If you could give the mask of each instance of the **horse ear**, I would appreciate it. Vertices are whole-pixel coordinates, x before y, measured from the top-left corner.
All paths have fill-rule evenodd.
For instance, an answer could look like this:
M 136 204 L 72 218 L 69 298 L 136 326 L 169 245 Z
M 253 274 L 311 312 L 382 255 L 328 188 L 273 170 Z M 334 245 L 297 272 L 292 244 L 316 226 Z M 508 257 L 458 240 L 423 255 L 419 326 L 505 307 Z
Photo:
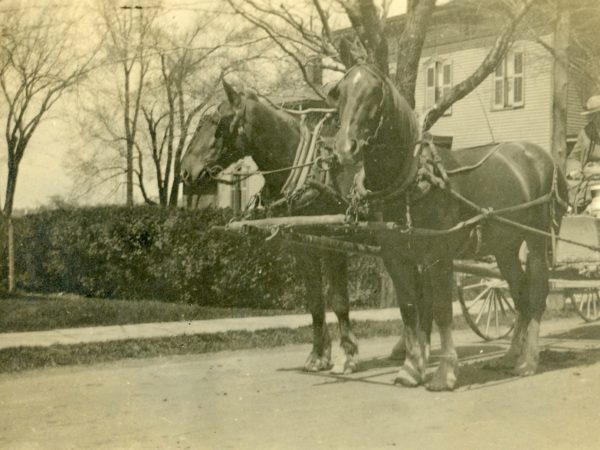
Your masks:
M 222 82 L 223 86 L 228 99 L 232 107 L 237 108 L 240 106 L 241 102 L 241 95 L 237 92 L 235 90 L 229 83 L 228 84 L 224 78 L 223 77 Z
M 339 42 L 339 55 L 342 62 L 346 67 L 348 69 L 360 62 L 363 62 L 367 60 L 367 53 L 364 47 L 357 38 L 353 43 L 345 37 Z

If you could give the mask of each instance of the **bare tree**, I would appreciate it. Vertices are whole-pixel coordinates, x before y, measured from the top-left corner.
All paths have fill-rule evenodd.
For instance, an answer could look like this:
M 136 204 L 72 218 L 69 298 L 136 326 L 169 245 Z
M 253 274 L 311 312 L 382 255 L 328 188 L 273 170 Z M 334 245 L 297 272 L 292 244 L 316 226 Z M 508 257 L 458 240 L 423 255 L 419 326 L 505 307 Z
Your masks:
M 182 29 L 170 29 L 160 18 L 169 9 L 159 9 L 160 14 L 145 15 L 146 9 L 121 10 L 113 1 L 105 0 L 102 4 L 101 16 L 110 36 L 105 48 L 107 58 L 88 85 L 80 106 L 81 115 L 78 119 L 81 136 L 86 142 L 86 149 L 72 155 L 71 168 L 77 185 L 76 192 L 81 196 L 100 191 L 110 184 L 115 188 L 111 193 L 124 186 L 120 179 L 125 180 L 128 201 L 136 188 L 145 203 L 176 207 L 180 188 L 180 161 L 196 129 L 202 112 L 213 99 L 222 72 L 240 68 L 245 71 L 252 60 L 263 56 L 263 50 L 272 44 L 263 37 L 258 38 L 243 24 L 230 29 L 224 26 L 225 18 L 219 5 L 195 19 L 192 25 Z
M 12 8 L 8 13 L 0 12 L 3 25 L 0 52 L 0 88 L 6 105 L 5 116 L 5 134 L 8 172 L 3 210 L 4 215 L 9 217 L 12 213 L 19 170 L 19 166 L 33 136 L 42 120 L 64 94 L 87 74 L 95 52 L 88 48 L 85 53 L 69 39 L 74 23 L 64 21 L 52 7 L 36 11 Z
M 311 0 L 312 9 L 306 14 L 317 19 L 307 22 L 301 14 L 293 14 L 286 5 L 273 6 L 269 0 L 227 0 L 232 8 L 245 19 L 262 29 L 299 67 L 308 83 L 316 92 L 320 92 L 320 86 L 315 86 L 308 77 L 306 69 L 308 63 L 316 58 L 322 58 L 326 69 L 340 67 L 328 61 L 339 61 L 337 50 L 340 44 L 340 37 L 357 37 L 366 51 L 367 59 L 378 66 L 383 73 L 388 73 L 389 62 L 389 51 L 385 27 L 389 6 L 388 0 L 334 0 L 327 2 L 320 0 Z M 477 0 L 461 0 L 461 8 L 487 9 L 505 23 L 498 27 L 497 39 L 476 71 L 469 77 L 453 87 L 428 113 L 424 121 L 425 128 L 429 129 L 453 103 L 461 99 L 478 86 L 494 69 L 502 59 L 512 43 L 518 26 L 536 0 L 499 0 L 484 2 Z M 436 9 L 436 0 L 408 0 L 406 13 L 403 19 L 401 33 L 396 44 L 397 71 L 394 81 L 399 90 L 413 106 L 419 62 L 432 15 Z M 346 31 L 333 32 L 330 21 L 332 16 L 331 12 L 335 5 L 340 5 L 350 22 L 353 32 Z M 305 9 L 311 5 L 305 4 Z
M 199 114 L 213 97 L 218 79 L 218 73 L 210 73 L 206 64 L 221 47 L 221 43 L 205 47 L 193 47 L 199 36 L 206 31 L 203 23 L 184 35 L 180 40 L 172 36 L 165 36 L 165 45 L 156 47 L 156 57 L 159 61 L 159 75 L 156 79 L 158 94 L 158 100 L 151 97 L 144 102 L 152 101 L 152 106 L 143 106 L 147 136 L 158 192 L 159 203 L 163 206 L 176 206 L 179 194 L 181 157 L 189 141 L 191 131 L 195 131 L 194 125 Z M 138 177 L 140 188 L 144 191 L 143 163 L 142 159 L 145 152 L 139 147 L 139 165 Z M 205 72 L 201 80 L 197 75 L 203 68 Z M 143 193 L 145 200 L 149 202 L 147 195 Z
M 120 67 L 122 78 L 122 84 L 119 94 L 122 106 L 123 135 L 125 148 L 126 174 L 126 205 L 133 206 L 133 201 L 134 152 L 145 79 L 149 69 L 150 61 L 146 53 L 147 49 L 152 46 L 150 41 L 153 37 L 152 28 L 157 16 L 158 6 L 150 8 L 127 6 L 122 6 L 115 0 L 104 0 L 101 4 L 101 16 L 107 32 L 106 47 L 106 58 Z

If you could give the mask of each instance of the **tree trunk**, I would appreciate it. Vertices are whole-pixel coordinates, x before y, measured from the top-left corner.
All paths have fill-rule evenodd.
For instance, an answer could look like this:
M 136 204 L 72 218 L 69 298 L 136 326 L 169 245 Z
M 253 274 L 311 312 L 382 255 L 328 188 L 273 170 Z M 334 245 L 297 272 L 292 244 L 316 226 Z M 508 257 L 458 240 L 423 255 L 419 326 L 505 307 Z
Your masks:
M 399 41 L 398 50 L 396 57 L 397 68 L 395 79 L 395 85 L 408 102 L 411 107 L 415 108 L 415 97 L 416 81 L 419 70 L 419 62 L 427 31 L 431 16 L 435 7 L 436 0 L 425 0 L 415 1 L 413 0 L 407 4 L 407 20 L 405 28 Z
M 13 293 L 15 289 L 15 275 L 14 252 L 14 237 L 12 219 L 11 217 L 7 217 L 7 231 L 8 253 L 8 292 Z
M 3 210 L 5 216 L 9 218 L 12 214 L 13 209 L 14 197 L 16 190 L 16 185 L 18 172 L 18 168 L 13 164 L 9 163 L 7 181 L 5 198 L 5 202 Z
M 169 207 L 176 207 L 178 203 L 179 191 L 179 186 L 181 181 L 179 172 L 180 170 L 180 162 L 176 161 L 174 166 L 174 170 L 173 183 L 171 189 L 169 203 Z
M 126 150 L 126 158 L 127 162 L 126 175 L 126 206 L 133 207 L 133 143 L 130 137 L 127 137 Z

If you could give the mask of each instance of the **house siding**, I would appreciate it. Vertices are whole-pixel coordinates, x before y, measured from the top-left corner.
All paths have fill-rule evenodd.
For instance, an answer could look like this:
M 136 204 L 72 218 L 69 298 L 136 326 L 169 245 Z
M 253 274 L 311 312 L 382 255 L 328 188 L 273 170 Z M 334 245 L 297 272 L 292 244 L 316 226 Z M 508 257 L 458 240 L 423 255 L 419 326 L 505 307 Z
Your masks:
M 573 70 L 569 70 L 568 95 L 567 118 L 567 133 L 568 137 L 573 137 L 577 135 L 580 129 L 586 125 L 587 121 L 586 117 L 580 114 L 584 111 L 584 106 L 587 100 L 588 93 L 586 90 L 585 81 Z
M 232 207 L 232 192 L 233 186 L 222 183 L 218 185 L 216 204 L 219 208 L 225 208 Z M 246 199 L 248 200 L 255 194 L 259 193 L 264 184 L 264 179 L 262 175 L 257 174 L 249 177 L 245 180 L 246 186 Z M 236 162 L 227 168 L 222 172 L 225 174 L 231 173 L 237 167 L 243 166 L 248 172 L 252 172 L 258 170 L 258 168 L 252 158 L 247 157 L 241 162 Z
M 550 151 L 551 145 L 551 132 L 552 58 L 542 46 L 530 40 L 515 41 L 513 48 L 523 50 L 525 59 L 524 86 L 524 106 L 512 109 L 492 110 L 493 94 L 493 76 L 489 77 L 467 96 L 454 104 L 450 115 L 443 116 L 430 130 L 434 135 L 453 136 L 453 149 L 461 148 L 493 142 L 523 140 L 535 143 Z M 424 49 L 415 92 L 416 112 L 421 115 L 425 112 L 424 104 L 425 98 L 424 68 L 429 61 L 436 58 L 452 62 L 453 85 L 458 84 L 476 70 L 488 52 L 489 47 L 475 47 L 460 49 L 454 43 L 447 46 L 441 45 Z M 551 43 L 551 35 L 543 38 Z

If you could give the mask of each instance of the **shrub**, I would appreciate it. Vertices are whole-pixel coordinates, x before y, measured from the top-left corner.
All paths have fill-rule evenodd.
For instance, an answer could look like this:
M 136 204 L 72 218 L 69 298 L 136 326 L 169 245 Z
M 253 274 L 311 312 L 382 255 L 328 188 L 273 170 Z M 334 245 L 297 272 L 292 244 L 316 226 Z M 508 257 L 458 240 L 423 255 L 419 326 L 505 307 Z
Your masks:
M 44 211 L 15 220 L 17 280 L 19 288 L 44 292 L 65 291 L 95 297 L 181 301 L 203 305 L 291 309 L 301 306 L 302 291 L 289 252 L 276 243 L 265 244 L 262 239 L 218 234 L 210 230 L 213 225 L 223 225 L 232 217 L 229 210 L 207 209 L 200 210 L 166 209 L 145 206 L 132 208 L 120 207 L 98 207 Z M 361 298 L 361 306 L 377 302 L 377 276 L 372 263 L 360 260 L 351 265 L 351 298 Z

